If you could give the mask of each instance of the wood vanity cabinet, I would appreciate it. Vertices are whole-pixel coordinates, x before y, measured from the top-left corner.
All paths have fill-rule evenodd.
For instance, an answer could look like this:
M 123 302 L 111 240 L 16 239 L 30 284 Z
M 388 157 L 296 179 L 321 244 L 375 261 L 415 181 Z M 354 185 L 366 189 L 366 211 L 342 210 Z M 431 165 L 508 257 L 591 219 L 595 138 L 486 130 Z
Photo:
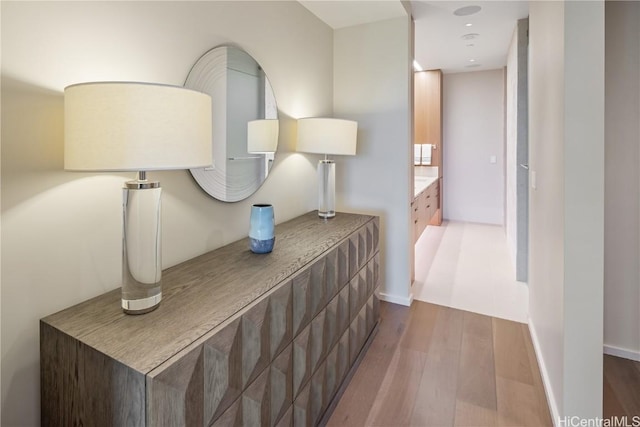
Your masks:
M 441 166 L 440 157 L 436 152 L 441 149 L 442 135 L 442 74 L 441 70 L 428 70 L 414 73 L 414 144 L 434 144 L 436 148 L 432 153 L 432 166 Z
M 379 217 L 340 213 L 327 222 L 312 212 L 276 226 L 276 246 L 270 255 L 251 254 L 246 238 L 163 271 L 163 300 L 157 311 L 137 316 L 125 315 L 120 308 L 120 290 L 115 290 L 45 318 L 40 322 L 42 426 L 86 425 L 109 426 L 311 426 L 319 424 L 360 354 L 372 337 L 379 318 L 378 288 L 380 283 Z
M 424 231 L 427 225 L 430 225 L 437 215 L 439 208 L 439 180 L 436 180 L 416 196 L 411 204 L 414 238 L 414 244 Z

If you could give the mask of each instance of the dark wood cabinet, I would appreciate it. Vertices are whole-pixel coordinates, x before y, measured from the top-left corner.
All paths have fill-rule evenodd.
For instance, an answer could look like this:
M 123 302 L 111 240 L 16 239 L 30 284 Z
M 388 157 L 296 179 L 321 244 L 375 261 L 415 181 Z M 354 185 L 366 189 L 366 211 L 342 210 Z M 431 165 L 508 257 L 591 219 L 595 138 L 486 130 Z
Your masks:
M 43 425 L 176 426 L 208 425 L 221 426 L 311 426 L 319 424 L 377 324 L 379 316 L 379 222 L 378 217 L 340 213 L 329 221 L 319 219 L 315 211 L 279 225 L 276 229 L 277 243 L 271 255 L 257 255 L 249 252 L 246 239 L 203 255 L 166 270 L 163 279 L 163 301 L 156 311 L 140 316 L 124 315 L 119 308 L 119 289 L 60 312 L 41 320 L 41 400 Z

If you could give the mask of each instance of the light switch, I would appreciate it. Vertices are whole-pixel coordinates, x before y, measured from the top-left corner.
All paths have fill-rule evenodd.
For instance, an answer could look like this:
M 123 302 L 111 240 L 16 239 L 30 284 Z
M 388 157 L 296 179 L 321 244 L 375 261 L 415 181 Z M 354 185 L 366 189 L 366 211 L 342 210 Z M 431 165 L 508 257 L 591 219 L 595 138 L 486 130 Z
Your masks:
M 531 188 L 534 190 L 536 190 L 537 186 L 536 179 L 536 171 L 532 170 L 531 173 Z
M 495 155 L 491 155 L 490 158 L 490 162 L 491 164 L 495 164 L 497 161 L 497 157 Z

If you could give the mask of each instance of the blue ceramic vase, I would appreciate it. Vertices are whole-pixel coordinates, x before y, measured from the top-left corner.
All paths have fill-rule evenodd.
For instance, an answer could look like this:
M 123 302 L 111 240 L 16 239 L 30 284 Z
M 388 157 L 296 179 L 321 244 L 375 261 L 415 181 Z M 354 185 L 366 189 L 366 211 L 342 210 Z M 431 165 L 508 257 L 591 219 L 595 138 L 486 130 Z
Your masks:
M 273 206 L 269 204 L 254 204 L 251 210 L 249 238 L 249 245 L 252 252 L 259 254 L 269 253 L 273 250 L 275 239 L 274 231 L 275 227 L 274 213 Z

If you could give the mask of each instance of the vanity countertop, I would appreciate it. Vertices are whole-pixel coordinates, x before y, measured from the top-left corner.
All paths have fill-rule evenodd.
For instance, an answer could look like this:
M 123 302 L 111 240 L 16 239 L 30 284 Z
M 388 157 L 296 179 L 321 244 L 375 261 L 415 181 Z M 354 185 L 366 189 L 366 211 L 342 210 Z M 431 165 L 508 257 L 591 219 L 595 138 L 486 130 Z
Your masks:
M 414 176 L 414 199 L 420 193 L 427 188 L 432 184 L 438 180 L 438 176 Z

